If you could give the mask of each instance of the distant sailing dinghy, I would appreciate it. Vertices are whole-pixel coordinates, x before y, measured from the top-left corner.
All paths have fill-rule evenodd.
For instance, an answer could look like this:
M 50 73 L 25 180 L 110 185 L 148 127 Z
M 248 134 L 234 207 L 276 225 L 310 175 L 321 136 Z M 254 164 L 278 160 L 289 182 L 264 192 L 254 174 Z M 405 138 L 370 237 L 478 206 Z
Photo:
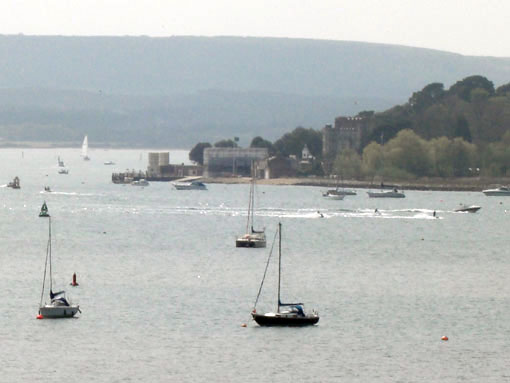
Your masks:
M 74 317 L 77 312 L 81 312 L 78 305 L 71 304 L 66 298 L 64 291 L 53 292 L 52 259 L 51 219 L 45 202 L 39 215 L 40 217 L 45 211 L 45 217 L 48 217 L 49 227 L 49 234 L 46 253 L 43 282 L 40 301 L 38 318 L 69 318 Z M 50 303 L 43 303 L 43 299 L 46 288 L 47 274 L 49 268 L 49 279 L 48 277 Z
M 85 161 L 91 160 L 90 159 L 90 157 L 88 155 L 88 138 L 86 134 L 85 136 L 82 145 L 82 156 Z
M 258 314 L 256 311 L 256 306 L 261 293 L 264 281 L 271 257 L 272 253 L 272 248 L 269 255 L 264 275 L 255 303 L 254 308 L 251 314 L 253 319 L 261 326 L 286 326 L 299 327 L 313 325 L 319 322 L 319 315 L 314 311 L 310 314 L 305 313 L 303 303 L 282 303 L 280 298 L 281 282 L 281 260 L 282 256 L 281 251 L 281 223 L 279 223 L 278 228 L 279 243 L 278 252 L 278 294 L 277 309 L 276 313 L 271 312 L 263 314 Z
M 50 217 L 46 203 L 47 202 L 44 202 L 41 208 L 41 210 L 39 214 L 39 217 Z
M 255 180 L 256 179 L 252 178 L 250 189 L 248 212 L 246 228 L 246 234 L 242 235 L 236 239 L 236 247 L 253 248 L 266 248 L 266 242 L 265 229 L 259 230 L 255 230 L 253 221 L 254 219 L 254 206 L 255 184 Z

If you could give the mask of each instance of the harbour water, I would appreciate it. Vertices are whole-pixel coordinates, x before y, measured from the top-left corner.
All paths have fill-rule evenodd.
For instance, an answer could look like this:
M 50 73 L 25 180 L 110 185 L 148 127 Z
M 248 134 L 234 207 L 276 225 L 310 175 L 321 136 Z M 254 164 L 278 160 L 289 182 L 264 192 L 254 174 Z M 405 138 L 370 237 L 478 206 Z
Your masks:
M 0 185 L 20 176 L 21 190 L 0 187 L 1 276 L 0 281 L 0 361 L 1 381 L 182 382 L 482 382 L 510 382 L 510 261 L 507 230 L 510 217 L 510 197 L 487 197 L 477 192 L 407 192 L 404 200 L 369 200 L 364 189 L 342 201 L 324 199 L 318 187 L 258 186 L 256 227 L 266 226 L 268 249 L 241 249 L 234 246 L 235 237 L 245 231 L 249 185 L 210 184 L 207 191 L 175 191 L 169 183 L 152 183 L 148 188 L 111 184 L 111 172 L 146 168 L 147 151 L 133 150 L 90 150 L 91 161 L 82 161 L 79 149 L 1 149 Z M 306 328 L 261 328 L 249 319 L 278 221 L 283 223 L 282 301 L 303 301 L 308 309 L 317 309 L 322 317 L 318 326 Z M 54 277 L 57 288 L 65 288 L 83 312 L 78 318 L 63 320 L 36 320 L 42 282 L 48 222 L 37 214 L 46 200 L 53 222 Z M 275 310 L 276 268 L 271 265 L 257 311 Z M 451 212 L 460 202 L 483 206 L 477 214 Z M 57 156 L 61 156 L 70 170 L 69 175 L 58 175 Z M 171 162 L 185 162 L 187 152 L 171 152 Z M 68 286 L 75 271 L 80 287 Z M 102 165 L 107 159 L 117 162 L 115 166 Z M 43 193 L 44 186 L 51 186 L 52 193 Z

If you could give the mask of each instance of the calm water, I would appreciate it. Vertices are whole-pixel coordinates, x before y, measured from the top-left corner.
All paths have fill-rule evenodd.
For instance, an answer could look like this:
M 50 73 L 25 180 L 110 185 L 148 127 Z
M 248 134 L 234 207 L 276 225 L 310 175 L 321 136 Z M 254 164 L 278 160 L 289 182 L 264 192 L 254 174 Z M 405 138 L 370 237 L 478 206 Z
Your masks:
M 286 382 L 399 382 L 497 382 L 510 381 L 510 258 L 508 248 L 508 222 L 510 218 L 510 198 L 485 197 L 482 193 L 408 192 L 405 200 L 369 200 L 364 190 L 342 201 L 323 200 L 319 187 L 260 186 L 257 195 L 257 226 L 266 226 L 269 240 L 273 238 L 278 220 L 283 223 L 283 268 L 282 299 L 303 301 L 322 315 L 318 326 L 307 328 L 260 328 L 249 319 L 269 249 L 235 249 L 235 236 L 244 232 L 249 185 L 210 185 L 207 192 L 176 191 L 167 183 L 153 183 L 147 188 L 111 184 L 111 171 L 146 168 L 147 153 L 134 150 L 91 150 L 91 162 L 81 161 L 78 149 L 25 150 L 1 150 L 0 185 L 19 175 L 22 189 L 0 188 L 1 289 L 0 358 L 1 382 L 27 381 L 156 382 Z M 43 273 L 48 221 L 36 217 L 45 199 L 54 221 L 54 277 L 57 287 L 67 288 L 72 300 L 84 311 L 76 320 L 36 320 Z M 274 310 L 276 269 L 272 264 L 257 311 Z M 483 206 L 478 214 L 450 213 L 461 202 Z M 62 157 L 71 170 L 69 176 L 57 174 L 57 154 Z M 185 162 L 187 152 L 171 152 L 171 162 Z M 79 288 L 68 287 L 73 272 L 77 272 Z M 54 193 L 41 193 L 45 185 L 50 185 Z M 103 166 L 105 160 L 115 160 L 116 166 Z M 448 342 L 440 341 L 443 335 L 450 337 Z M 431 217 L 434 209 L 441 219 Z

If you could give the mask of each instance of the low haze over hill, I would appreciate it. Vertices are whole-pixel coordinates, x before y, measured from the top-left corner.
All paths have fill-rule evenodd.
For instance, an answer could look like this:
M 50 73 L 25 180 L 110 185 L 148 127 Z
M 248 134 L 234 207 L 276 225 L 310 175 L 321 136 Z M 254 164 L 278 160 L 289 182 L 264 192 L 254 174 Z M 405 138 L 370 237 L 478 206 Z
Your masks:
M 475 74 L 486 76 L 497 86 L 510 81 L 510 59 L 502 58 L 470 57 L 438 51 L 397 46 L 348 42 L 288 39 L 221 37 L 214 38 L 194 37 L 151 38 L 145 37 L 35 37 L 19 36 L 0 36 L 0 138 L 11 141 L 79 141 L 86 132 L 91 142 L 147 146 L 190 147 L 196 142 L 239 136 L 244 145 L 256 134 L 273 140 L 297 126 L 320 128 L 339 115 L 353 115 L 362 110 L 383 110 L 406 100 L 417 90 L 432 82 L 440 82 L 448 86 L 462 78 Z

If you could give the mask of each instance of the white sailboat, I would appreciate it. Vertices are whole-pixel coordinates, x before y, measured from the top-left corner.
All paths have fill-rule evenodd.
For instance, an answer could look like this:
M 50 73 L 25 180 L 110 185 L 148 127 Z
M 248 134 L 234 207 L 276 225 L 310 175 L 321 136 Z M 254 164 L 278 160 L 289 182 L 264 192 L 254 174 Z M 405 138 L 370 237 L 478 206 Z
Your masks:
M 256 178 L 252 177 L 250 188 L 250 193 L 248 211 L 247 221 L 246 228 L 246 234 L 239 236 L 236 240 L 236 247 L 257 248 L 265 248 L 266 244 L 265 227 L 261 230 L 254 230 L 254 208 L 255 186 L 255 179 Z
M 82 156 L 85 161 L 91 160 L 90 159 L 90 157 L 88 155 L 88 137 L 89 136 L 85 135 L 82 145 Z
M 45 262 L 43 282 L 40 301 L 38 319 L 49 318 L 53 319 L 56 318 L 69 318 L 74 317 L 77 312 L 81 312 L 78 305 L 71 304 L 66 298 L 64 291 L 53 292 L 52 259 L 52 249 L 51 226 L 51 219 L 47 209 L 46 203 L 44 203 L 39 216 L 43 216 L 48 218 L 49 226 L 49 234 L 46 252 L 46 258 Z M 46 287 L 47 271 L 49 267 L 49 289 L 50 303 L 43 303 L 43 298 Z

